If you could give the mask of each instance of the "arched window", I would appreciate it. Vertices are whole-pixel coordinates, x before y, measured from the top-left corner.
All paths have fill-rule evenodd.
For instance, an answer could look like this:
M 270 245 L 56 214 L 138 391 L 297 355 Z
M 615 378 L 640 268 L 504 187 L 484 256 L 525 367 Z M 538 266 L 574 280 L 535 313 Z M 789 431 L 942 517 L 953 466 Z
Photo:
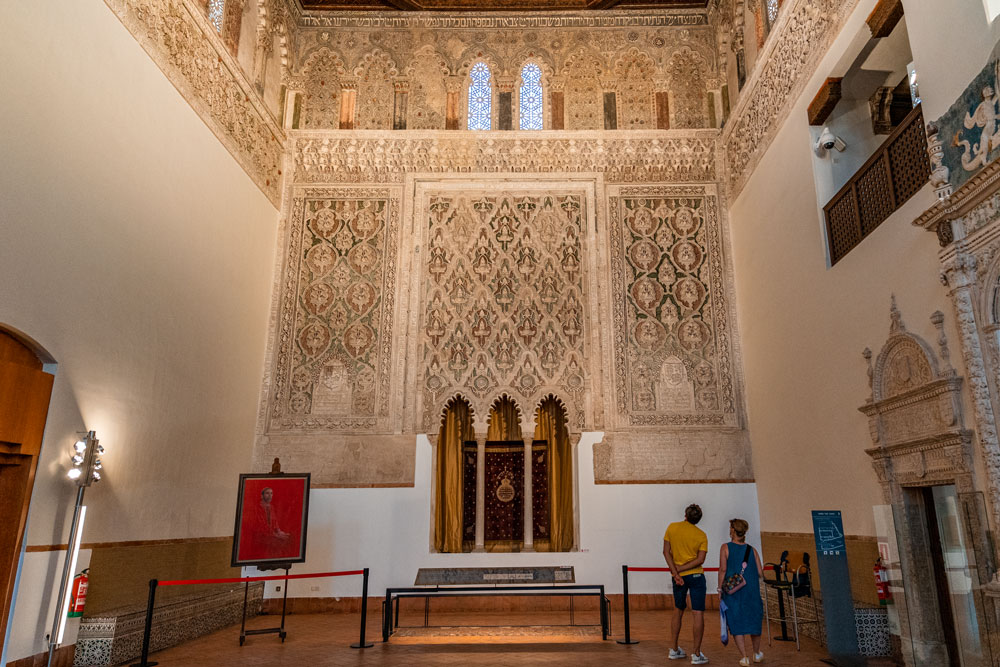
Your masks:
M 225 4 L 225 0 L 209 0 L 208 7 L 208 18 L 217 31 L 221 31 L 223 23 Z
M 779 0 L 766 0 L 766 7 L 768 23 L 769 26 L 773 26 L 778 16 L 779 4 Z
M 486 63 L 480 62 L 474 65 L 470 73 L 471 82 L 469 90 L 468 109 L 468 130 L 491 130 L 492 89 L 490 69 Z
M 543 129 L 541 70 L 536 64 L 529 63 L 522 68 L 521 75 L 522 83 L 519 91 L 520 109 L 520 130 L 539 130 Z

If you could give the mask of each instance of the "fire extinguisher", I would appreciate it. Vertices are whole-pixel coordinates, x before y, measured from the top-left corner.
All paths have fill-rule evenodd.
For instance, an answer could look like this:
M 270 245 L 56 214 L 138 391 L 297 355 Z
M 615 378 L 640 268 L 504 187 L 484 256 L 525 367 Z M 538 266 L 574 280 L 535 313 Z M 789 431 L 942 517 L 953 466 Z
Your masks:
M 881 556 L 876 561 L 873 569 L 878 600 L 880 605 L 885 606 L 892 603 L 892 597 L 889 588 L 889 581 L 888 570 L 884 567 Z
M 89 569 L 85 569 L 74 577 L 71 593 L 68 617 L 79 617 L 83 615 L 89 583 Z

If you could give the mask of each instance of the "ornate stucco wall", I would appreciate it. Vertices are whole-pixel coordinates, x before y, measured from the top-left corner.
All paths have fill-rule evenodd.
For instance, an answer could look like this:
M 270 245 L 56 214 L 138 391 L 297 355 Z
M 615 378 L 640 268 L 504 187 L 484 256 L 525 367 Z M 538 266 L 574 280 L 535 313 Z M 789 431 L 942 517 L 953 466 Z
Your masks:
M 595 465 L 601 481 L 744 480 L 752 477 L 743 413 L 739 354 L 735 336 L 726 221 L 718 189 L 717 131 L 511 133 L 358 131 L 290 132 L 293 167 L 283 221 L 283 255 L 273 314 L 274 327 L 256 458 L 259 467 L 277 455 L 290 464 L 320 469 L 319 484 L 409 484 L 413 433 L 435 434 L 445 401 L 459 393 L 473 404 L 476 432 L 485 432 L 490 403 L 504 393 L 519 402 L 524 430 L 533 429 L 534 409 L 546 395 L 556 394 L 566 406 L 571 433 L 602 429 L 607 435 Z

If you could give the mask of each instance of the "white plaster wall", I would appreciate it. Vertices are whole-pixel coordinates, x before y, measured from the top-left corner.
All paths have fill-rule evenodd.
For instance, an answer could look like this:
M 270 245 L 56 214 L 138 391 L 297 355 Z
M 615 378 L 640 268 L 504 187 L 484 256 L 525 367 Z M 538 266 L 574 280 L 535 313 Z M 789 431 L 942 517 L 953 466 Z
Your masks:
M 857 411 L 869 394 L 863 348 L 870 347 L 876 355 L 888 336 L 890 296 L 895 294 L 906 325 L 936 348 L 936 333 L 928 318 L 934 310 L 943 311 L 955 366 L 964 373 L 951 303 L 939 280 L 936 236 L 909 223 L 935 201 L 928 185 L 831 269 L 828 265 L 822 207 L 828 199 L 817 199 L 806 105 L 832 70 L 874 6 L 875 0 L 862 0 L 838 38 L 830 49 L 730 212 L 738 310 L 747 381 L 748 411 L 763 531 L 812 532 L 810 509 L 842 509 L 847 534 L 874 535 L 873 505 L 882 503 L 880 488 L 865 449 L 872 446 L 866 417 Z M 935 36 L 919 32 L 928 21 L 945 24 L 935 3 L 905 3 L 914 51 L 946 60 L 969 57 Z M 921 93 L 935 106 L 938 94 L 936 85 L 921 85 Z M 967 426 L 971 426 L 971 411 L 967 410 Z
M 0 29 L 0 77 L 4 90 L 0 118 L 0 323 L 32 336 L 59 364 L 32 499 L 27 543 L 33 545 L 66 542 L 75 488 L 65 478 L 68 450 L 80 431 L 93 428 L 106 448 L 104 481 L 89 490 L 85 543 L 227 535 L 231 531 L 236 476 L 249 468 L 268 317 L 277 212 L 101 0 L 5 3 Z M 45 607 L 55 562 L 29 552 L 15 608 L 9 661 L 37 650 L 48 623 Z
M 293 566 L 293 573 L 340 571 L 370 567 L 370 596 L 384 595 L 387 586 L 412 586 L 419 567 L 574 566 L 577 584 L 604 584 L 608 593 L 622 593 L 621 565 L 665 567 L 662 551 L 664 531 L 669 523 L 683 519 L 684 508 L 692 502 L 700 504 L 705 514 L 699 525 L 709 536 L 708 566 L 717 567 L 719 546 L 728 539 L 729 518 L 742 517 L 750 522 L 749 542 L 759 546 L 759 527 L 755 484 L 656 484 L 610 485 L 593 483 L 593 445 L 601 441 L 602 433 L 584 433 L 575 454 L 580 536 L 579 551 L 564 553 L 492 553 L 446 554 L 431 552 L 432 447 L 424 435 L 417 438 L 415 483 L 413 488 L 383 489 L 316 489 L 311 492 L 306 564 Z M 361 577 L 291 581 L 289 588 L 290 597 L 361 597 Z M 665 593 L 670 590 L 666 573 L 631 574 L 630 593 Z M 281 597 L 275 582 L 266 583 L 265 597 Z M 707 580 L 713 592 L 716 580 L 714 573 Z
M 902 0 L 926 119 L 931 120 L 938 118 L 945 112 L 986 64 L 990 53 L 1000 38 L 1000 21 L 989 22 L 982 0 L 966 0 L 946 2 L 936 2 L 932 0 Z
M 36 552 L 25 553 L 20 573 L 17 601 L 12 618 L 10 642 L 4 648 L 8 661 L 41 653 L 48 653 L 47 637 L 51 631 L 56 607 L 61 575 L 67 553 L 66 549 L 58 551 Z M 80 623 L 80 618 L 69 618 L 64 633 L 64 645 L 75 643 Z M 92 550 L 80 549 L 75 574 L 89 567 Z M 35 628 L 36 632 L 24 632 L 25 628 Z

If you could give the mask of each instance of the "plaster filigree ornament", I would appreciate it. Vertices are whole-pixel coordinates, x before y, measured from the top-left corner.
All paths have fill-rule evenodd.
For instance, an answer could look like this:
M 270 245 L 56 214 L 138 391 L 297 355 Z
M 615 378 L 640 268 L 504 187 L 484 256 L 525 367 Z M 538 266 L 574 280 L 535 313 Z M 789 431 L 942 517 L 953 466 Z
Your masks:
M 448 134 L 425 132 L 354 132 L 349 135 L 335 132 L 292 133 L 292 148 L 296 182 L 402 183 L 407 173 L 601 173 L 609 183 L 674 182 L 711 182 L 717 179 L 715 131 L 703 130 L 685 133 L 635 132 L 603 139 L 592 133 L 569 133 L 559 138 L 539 138 L 537 133 L 514 131 L 500 133 Z
M 636 426 L 673 425 L 736 425 L 737 405 L 732 358 L 728 295 L 725 286 L 726 272 L 716 196 L 706 187 L 621 187 L 609 191 L 609 227 L 613 292 L 631 295 L 612 311 L 617 335 L 614 343 L 616 406 L 621 423 Z
M 358 432 L 388 428 L 388 410 L 397 249 L 399 226 L 398 194 L 386 189 L 297 189 L 293 196 L 290 218 L 290 235 L 284 271 L 289 279 L 283 282 L 278 323 L 280 340 L 272 386 L 268 432 L 327 430 Z
M 203 6 L 192 0 L 105 0 L 109 7 L 262 191 L 276 207 L 280 204 L 283 152 L 285 135 L 263 104 L 255 89 L 206 17 Z
M 857 0 L 786 0 L 773 31 L 757 60 L 759 64 L 744 88 L 723 133 L 729 168 L 727 184 L 729 199 L 735 199 L 793 106 L 791 102 L 799 96 L 830 45 L 857 4 Z M 742 37 L 738 25 L 735 43 Z

